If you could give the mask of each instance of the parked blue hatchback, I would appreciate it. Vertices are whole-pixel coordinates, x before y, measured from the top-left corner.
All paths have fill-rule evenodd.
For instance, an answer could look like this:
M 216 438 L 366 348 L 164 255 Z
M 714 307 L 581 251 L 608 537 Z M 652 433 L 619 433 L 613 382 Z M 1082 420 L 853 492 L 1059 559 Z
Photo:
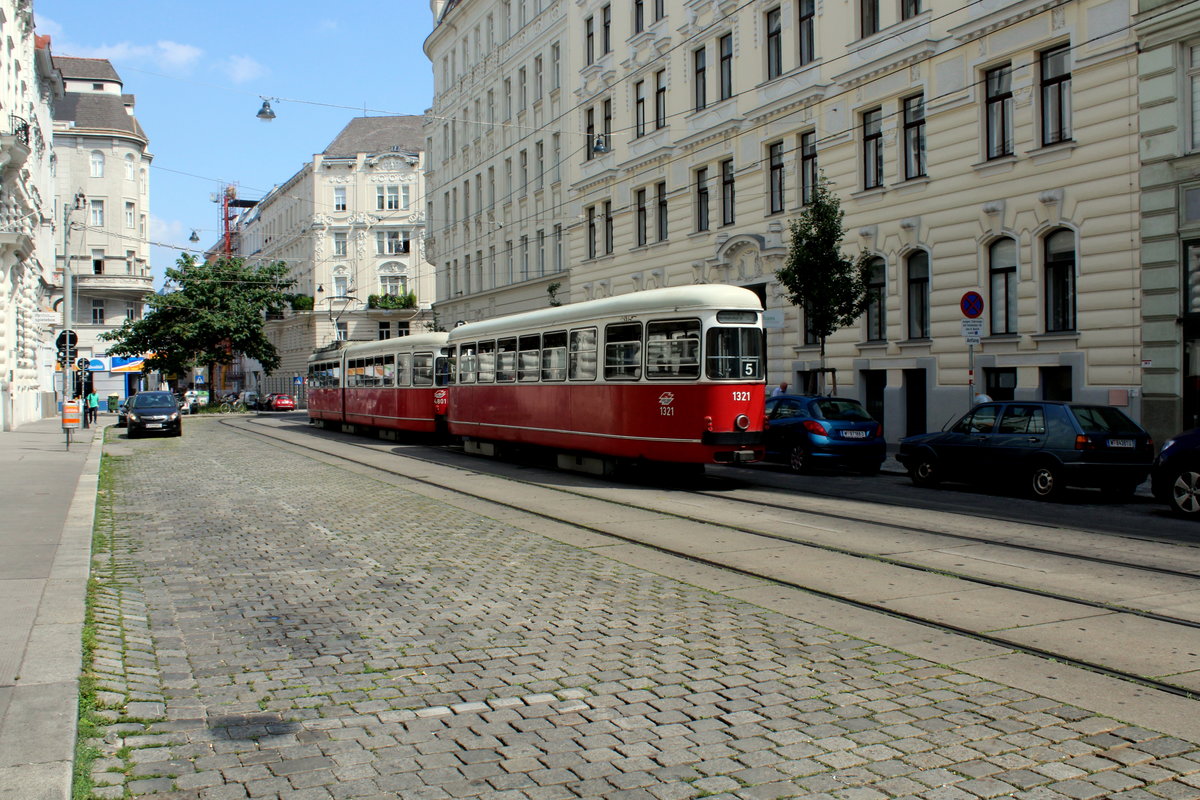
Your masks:
M 767 460 L 786 462 L 795 472 L 804 472 L 814 468 L 837 467 L 852 469 L 865 474 L 874 474 L 878 472 L 886 456 L 882 425 L 871 417 L 857 400 L 837 397 L 800 395 L 777 395 L 766 402 L 766 427 L 764 436 Z
M 1182 517 L 1200 519 L 1200 427 L 1178 434 L 1165 442 L 1155 461 L 1151 474 L 1151 486 L 1155 498 L 1169 505 L 1173 512 Z

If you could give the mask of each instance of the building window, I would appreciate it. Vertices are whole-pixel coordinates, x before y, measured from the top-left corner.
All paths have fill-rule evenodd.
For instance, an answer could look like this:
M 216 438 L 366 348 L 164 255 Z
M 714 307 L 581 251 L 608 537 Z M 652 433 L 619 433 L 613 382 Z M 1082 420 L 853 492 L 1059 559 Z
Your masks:
M 591 161 L 594 157 L 595 137 L 595 108 L 587 108 L 585 111 L 585 133 L 586 137 L 585 156 L 585 160 Z
M 130 301 L 126 301 L 125 306 L 125 320 L 137 320 L 137 307 L 135 303 Z
M 378 324 L 378 332 L 377 336 L 378 340 L 387 340 L 393 337 L 392 336 L 391 325 L 389 321 L 380 321 Z
M 540 229 L 536 232 L 537 244 L 537 274 L 540 276 L 545 275 L 546 270 L 545 253 L 545 231 Z
M 562 271 L 564 267 L 563 254 L 563 226 L 560 224 L 556 224 L 554 230 L 554 267 L 556 272 Z
M 783 141 L 768 144 L 768 155 L 769 173 L 768 177 L 769 195 L 769 214 L 781 213 L 784 209 L 784 176 Z
M 409 241 L 405 232 L 399 231 L 376 231 L 376 238 L 377 246 L 376 253 L 382 255 L 391 255 L 409 253 Z
M 779 77 L 782 73 L 782 47 L 781 8 L 777 7 L 766 12 L 766 44 L 767 78 L 769 80 Z
M 335 339 L 341 341 L 346 341 L 348 338 L 348 323 L 344 321 L 335 321 Z
M 662 20 L 665 16 L 665 0 L 653 0 L 654 8 L 654 17 L 655 21 Z
M 127 154 L 124 159 L 125 173 L 125 179 L 131 181 L 135 180 L 136 177 L 135 172 L 135 165 L 133 156 L 131 154 Z
M 1071 113 L 1071 75 L 1069 62 L 1070 48 L 1068 44 L 1040 53 L 1041 94 L 1042 145 L 1048 145 L 1070 140 L 1072 136 Z
M 864 38 L 872 35 L 878 32 L 880 28 L 879 9 L 879 0 L 859 0 L 860 17 L 861 27 L 861 37 Z
M 733 96 L 733 35 L 730 33 L 723 36 L 718 40 L 719 54 L 719 100 L 726 100 Z
M 1001 238 L 992 243 L 989 248 L 989 297 L 991 335 L 1013 334 L 1017 332 L 1017 246 L 1015 240 L 1008 238 Z
M 602 113 L 604 141 L 606 145 L 611 142 L 612 124 L 613 117 L 612 106 L 612 101 L 609 97 L 602 101 Z
M 868 302 L 866 314 L 866 322 L 867 326 L 866 337 L 868 341 L 884 341 L 886 337 L 886 271 L 884 262 L 881 258 L 875 257 L 869 263 L 867 269 L 867 296 Z
M 907 260 L 908 284 L 908 338 L 913 339 L 930 338 L 930 264 L 928 252 L 918 251 L 910 254 Z
M 801 202 L 806 205 L 812 202 L 813 195 L 819 179 L 816 142 L 816 131 L 802 134 L 800 138 L 801 160 Z
M 104 155 L 101 151 L 97 150 L 90 153 L 90 176 L 93 178 L 100 178 L 104 177 L 104 171 L 105 159 Z
M 699 48 L 693 52 L 694 101 L 694 110 L 699 111 L 705 109 L 707 92 L 706 83 L 706 48 Z
M 655 125 L 656 129 L 661 129 L 666 126 L 666 119 L 667 115 L 666 108 L 666 70 L 659 70 L 655 76 L 656 81 L 655 96 Z
M 105 325 L 105 302 L 101 299 L 93 299 L 91 309 L 91 320 L 93 325 Z
M 644 0 L 634 0 L 633 7 L 633 33 L 639 33 L 644 30 Z
M 733 159 L 726 159 L 720 163 L 722 191 L 722 225 L 729 225 L 734 224 L 735 218 L 734 205 L 735 201 L 734 180 L 734 168 Z
M 799 5 L 799 65 L 806 65 L 815 60 L 815 0 L 800 0 Z
M 635 238 L 636 246 L 644 246 L 647 242 L 647 222 L 646 189 L 638 189 L 635 193 L 635 206 L 636 210 L 635 231 Z
M 1076 330 L 1075 309 L 1075 279 L 1076 257 L 1074 232 L 1066 229 L 1060 229 L 1045 237 L 1045 308 L 1047 332 L 1069 332 Z
M 381 294 L 395 297 L 407 293 L 407 288 L 406 277 L 397 275 L 385 275 L 380 277 L 380 282 Z
M 134 203 L 127 202 L 125 205 L 125 227 L 131 230 L 136 227 L 136 215 Z
M 666 182 L 658 182 L 656 185 L 656 203 L 657 241 L 666 241 L 668 237 L 668 210 Z
M 909 179 L 924 176 L 926 172 L 925 131 L 925 120 L 923 94 L 904 99 L 903 106 L 905 158 L 905 178 Z
M 395 185 L 377 187 L 377 210 L 400 210 L 401 206 L 400 197 L 400 187 Z
M 708 183 L 708 167 L 703 167 L 696 170 L 695 179 L 696 204 L 695 209 L 696 216 L 695 223 L 695 228 L 697 232 L 710 230 L 709 194 Z
M 594 259 L 597 255 L 597 240 L 596 217 L 596 210 L 595 206 L 589 206 L 587 210 L 587 255 L 588 259 Z
M 863 184 L 865 190 L 879 187 L 883 185 L 883 148 L 882 125 L 882 108 L 876 108 L 863 113 L 862 118 L 863 142 Z
M 988 70 L 985 74 L 986 98 L 985 124 L 986 128 L 986 152 L 988 160 L 1013 154 L 1013 127 L 1012 114 L 1013 98 L 1011 86 L 1011 65 L 1007 64 Z
M 594 17 L 590 16 L 584 20 L 584 27 L 585 49 L 584 53 L 586 66 L 594 63 Z
M 334 187 L 333 192 L 333 211 L 347 211 L 346 192 L 345 187 Z
M 635 136 L 640 137 L 645 135 L 645 81 L 639 81 L 635 83 L 634 91 L 635 101 Z
M 602 52 L 606 54 L 612 52 L 611 29 L 611 5 L 606 5 L 601 8 L 602 28 L 602 44 L 603 48 Z
M 347 233 L 333 233 L 333 254 L 336 256 L 347 256 Z
M 544 68 L 543 57 L 539 55 L 534 58 L 534 101 L 542 100 L 543 94 Z
M 552 90 L 560 88 L 561 82 L 560 74 L 561 54 L 560 44 L 556 42 L 551 45 L 551 82 L 550 86 Z
M 93 270 L 93 274 L 100 275 L 104 274 L 105 260 L 104 250 L 96 249 L 91 252 L 91 258 Z
M 921 0 L 901 0 L 901 19 L 906 20 L 910 19 L 921 13 Z
M 613 254 L 615 246 L 614 225 L 614 220 L 611 201 L 605 201 L 603 205 L 604 217 L 604 245 L 606 254 Z
M 94 227 L 104 227 L 104 200 L 89 200 L 90 214 L 90 224 Z

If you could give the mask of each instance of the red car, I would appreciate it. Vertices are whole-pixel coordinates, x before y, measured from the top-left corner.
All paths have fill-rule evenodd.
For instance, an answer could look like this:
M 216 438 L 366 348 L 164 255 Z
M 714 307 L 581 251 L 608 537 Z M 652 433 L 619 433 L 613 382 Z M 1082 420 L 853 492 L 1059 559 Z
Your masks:
M 294 399 L 290 395 L 282 393 L 272 393 L 266 399 L 265 406 L 268 410 L 277 411 L 290 411 L 295 410 L 296 405 Z

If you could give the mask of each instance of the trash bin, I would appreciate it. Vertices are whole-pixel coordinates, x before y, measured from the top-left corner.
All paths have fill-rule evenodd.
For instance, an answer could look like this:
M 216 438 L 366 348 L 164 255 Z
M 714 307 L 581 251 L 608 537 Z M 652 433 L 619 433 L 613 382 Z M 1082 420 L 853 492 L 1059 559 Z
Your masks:
M 119 396 L 115 394 L 111 394 L 107 396 L 106 412 L 114 413 L 118 410 Z

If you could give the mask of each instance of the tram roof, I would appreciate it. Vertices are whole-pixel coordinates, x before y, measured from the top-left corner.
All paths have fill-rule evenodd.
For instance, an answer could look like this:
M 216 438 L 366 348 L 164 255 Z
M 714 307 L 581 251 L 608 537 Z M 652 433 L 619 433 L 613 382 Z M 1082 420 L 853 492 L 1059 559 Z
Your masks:
M 677 312 L 721 309 L 762 311 L 762 305 L 756 293 L 742 287 L 722 284 L 699 284 L 686 286 L 658 288 L 499 317 L 466 324 L 453 329 L 450 333 L 450 340 L 458 341 L 483 338 L 530 329 L 543 330 L 591 321 L 661 312 Z
M 320 361 L 333 359 L 340 360 L 344 354 L 349 358 L 357 358 L 392 353 L 401 349 L 408 350 L 426 348 L 439 348 L 446 344 L 448 334 L 444 332 L 432 332 L 415 334 L 388 339 L 349 343 L 338 349 L 327 349 L 314 352 L 310 357 L 309 361 Z

